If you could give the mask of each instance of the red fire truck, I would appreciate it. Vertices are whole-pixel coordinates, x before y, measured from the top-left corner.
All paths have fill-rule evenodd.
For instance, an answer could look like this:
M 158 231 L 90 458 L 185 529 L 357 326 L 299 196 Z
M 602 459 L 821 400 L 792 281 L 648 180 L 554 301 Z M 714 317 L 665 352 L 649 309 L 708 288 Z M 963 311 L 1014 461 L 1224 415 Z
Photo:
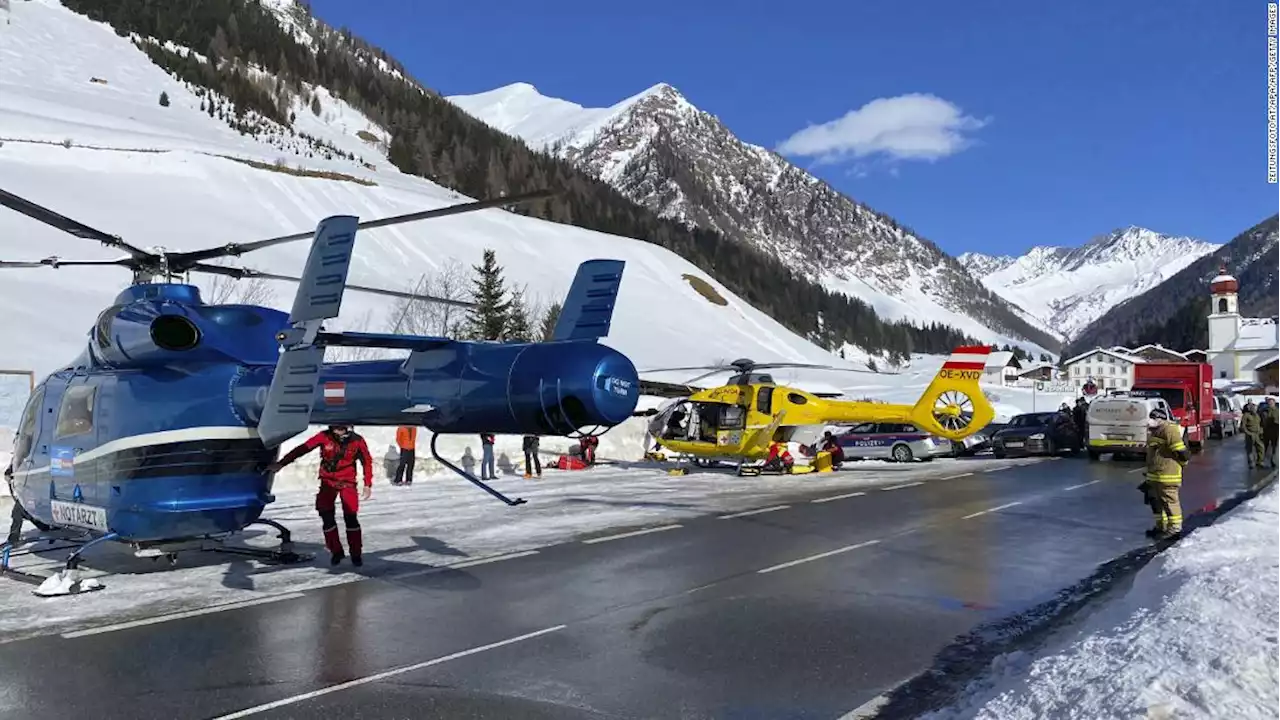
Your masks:
M 1209 435 L 1212 422 L 1216 411 L 1212 382 L 1213 375 L 1212 366 L 1206 363 L 1151 362 L 1134 365 L 1134 385 L 1128 394 L 1135 396 L 1161 397 L 1169 404 L 1175 419 L 1183 428 L 1185 438 L 1193 451 L 1199 450 Z

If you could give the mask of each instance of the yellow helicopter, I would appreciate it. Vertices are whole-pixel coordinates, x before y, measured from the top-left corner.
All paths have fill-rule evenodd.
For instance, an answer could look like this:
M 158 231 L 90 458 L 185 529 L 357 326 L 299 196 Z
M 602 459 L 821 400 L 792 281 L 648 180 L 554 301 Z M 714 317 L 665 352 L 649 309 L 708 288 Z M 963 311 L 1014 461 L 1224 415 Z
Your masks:
M 682 459 L 690 459 L 704 467 L 719 462 L 736 462 L 739 474 L 759 474 L 760 468 L 746 465 L 767 459 L 774 443 L 798 442 L 805 446 L 817 441 L 827 425 L 874 422 L 909 423 L 926 433 L 957 442 L 976 433 L 994 419 L 994 411 L 978 385 L 991 348 L 983 346 L 956 347 L 915 405 L 904 405 L 834 399 L 776 383 L 771 375 L 754 371 L 771 368 L 806 368 L 842 370 L 828 366 L 797 363 L 755 363 L 748 359 L 738 360 L 680 384 L 642 381 L 641 393 L 669 396 L 676 399 L 653 413 L 648 428 L 655 443 Z M 690 383 L 729 370 L 737 370 L 726 385 L 707 389 L 697 388 Z M 813 465 L 791 465 L 788 472 L 811 472 Z M 707 368 L 666 368 L 661 371 L 690 370 Z M 678 467 L 671 472 L 681 474 L 685 471 Z M 650 458 L 666 459 L 652 453 Z

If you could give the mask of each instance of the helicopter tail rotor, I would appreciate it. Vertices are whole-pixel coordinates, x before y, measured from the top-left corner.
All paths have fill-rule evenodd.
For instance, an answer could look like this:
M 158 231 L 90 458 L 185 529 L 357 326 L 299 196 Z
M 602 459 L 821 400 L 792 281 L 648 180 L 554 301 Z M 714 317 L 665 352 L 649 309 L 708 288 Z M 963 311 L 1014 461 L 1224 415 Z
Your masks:
M 994 410 L 987 400 L 979 384 L 990 349 L 984 346 L 967 346 L 956 348 L 916 404 L 910 409 L 911 422 L 929 433 L 955 441 L 961 440 L 979 431 L 994 419 Z

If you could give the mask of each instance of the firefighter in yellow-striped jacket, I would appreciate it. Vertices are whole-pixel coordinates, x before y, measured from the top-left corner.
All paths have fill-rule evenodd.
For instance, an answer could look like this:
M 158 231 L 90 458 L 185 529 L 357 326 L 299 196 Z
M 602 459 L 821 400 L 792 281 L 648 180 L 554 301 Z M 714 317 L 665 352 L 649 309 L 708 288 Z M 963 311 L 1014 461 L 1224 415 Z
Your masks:
M 1190 459 L 1190 454 L 1183 440 L 1181 426 L 1170 421 L 1166 410 L 1157 407 L 1150 412 L 1148 421 L 1149 431 L 1147 444 L 1145 480 L 1141 487 L 1155 515 L 1156 525 L 1146 532 L 1148 536 L 1159 539 L 1171 537 L 1181 532 L 1182 524 L 1182 512 L 1179 495 L 1182 481 L 1183 469 Z

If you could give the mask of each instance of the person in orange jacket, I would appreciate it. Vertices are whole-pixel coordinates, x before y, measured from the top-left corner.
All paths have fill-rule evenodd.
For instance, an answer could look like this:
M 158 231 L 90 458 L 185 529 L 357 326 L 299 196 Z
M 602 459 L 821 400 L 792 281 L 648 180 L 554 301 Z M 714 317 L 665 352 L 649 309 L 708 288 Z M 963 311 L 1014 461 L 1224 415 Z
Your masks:
M 413 476 L 415 461 L 417 427 L 407 426 L 399 426 L 396 432 L 396 442 L 399 449 L 399 461 L 391 485 L 411 485 L 413 481 Z

